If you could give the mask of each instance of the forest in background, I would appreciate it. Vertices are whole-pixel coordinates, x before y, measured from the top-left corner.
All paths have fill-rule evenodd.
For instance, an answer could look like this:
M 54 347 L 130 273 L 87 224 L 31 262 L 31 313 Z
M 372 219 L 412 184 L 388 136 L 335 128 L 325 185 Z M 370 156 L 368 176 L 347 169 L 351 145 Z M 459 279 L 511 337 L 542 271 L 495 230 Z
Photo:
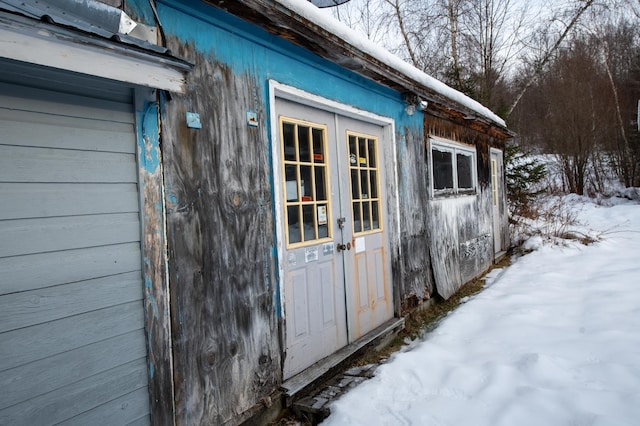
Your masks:
M 640 108 L 640 0 L 353 0 L 325 11 L 418 68 L 485 105 L 502 117 L 516 134 L 512 147 L 519 152 L 554 155 L 561 170 L 563 191 L 580 194 L 607 193 L 606 185 L 613 177 L 626 187 L 640 187 L 640 141 L 638 112 Z

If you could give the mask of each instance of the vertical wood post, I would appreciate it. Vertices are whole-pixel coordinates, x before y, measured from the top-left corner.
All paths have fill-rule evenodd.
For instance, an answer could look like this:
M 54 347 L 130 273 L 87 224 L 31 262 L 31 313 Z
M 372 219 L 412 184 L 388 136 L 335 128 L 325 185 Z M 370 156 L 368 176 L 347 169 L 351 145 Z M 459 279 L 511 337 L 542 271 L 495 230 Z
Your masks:
M 167 273 L 166 234 L 162 159 L 160 147 L 160 121 L 159 98 L 146 91 L 138 91 L 136 95 L 136 113 L 137 137 L 142 235 L 142 246 L 146 342 L 147 346 L 150 406 L 152 424 L 163 425 L 175 425 L 174 396 L 171 325 L 169 305 L 169 293 Z

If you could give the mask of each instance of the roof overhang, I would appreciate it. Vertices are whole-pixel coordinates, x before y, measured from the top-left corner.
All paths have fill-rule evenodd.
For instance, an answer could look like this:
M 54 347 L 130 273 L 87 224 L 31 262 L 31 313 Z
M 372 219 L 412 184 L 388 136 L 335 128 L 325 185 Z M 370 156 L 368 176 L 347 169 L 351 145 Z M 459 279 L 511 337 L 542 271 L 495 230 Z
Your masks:
M 113 40 L 13 13 L 0 11 L 0 57 L 124 82 L 132 84 L 181 93 L 185 92 L 186 74 L 192 67 L 188 62 L 162 54 L 140 48 Z
M 485 132 L 489 130 L 495 137 L 508 138 L 514 135 L 506 127 L 438 92 L 430 89 L 409 75 L 387 64 L 302 15 L 273 0 L 238 0 L 231 2 L 224 0 L 203 0 L 208 3 L 263 28 L 268 32 L 277 35 L 314 53 L 338 65 L 411 97 L 418 97 L 429 102 L 428 112 L 437 117 L 450 120 Z

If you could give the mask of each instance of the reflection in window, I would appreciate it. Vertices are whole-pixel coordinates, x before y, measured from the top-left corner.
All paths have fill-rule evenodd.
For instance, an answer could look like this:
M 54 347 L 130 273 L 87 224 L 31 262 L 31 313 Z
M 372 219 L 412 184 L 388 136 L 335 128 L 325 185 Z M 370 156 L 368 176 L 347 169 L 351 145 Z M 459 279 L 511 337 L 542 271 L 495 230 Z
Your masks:
M 373 231 L 381 229 L 380 216 L 380 209 L 381 205 L 379 198 L 380 191 L 379 184 L 379 176 L 377 152 L 377 139 L 371 136 L 348 133 L 347 139 L 351 186 L 351 196 L 353 219 L 353 229 L 355 233 Z
M 446 151 L 442 151 L 438 149 L 433 149 L 432 153 L 433 159 L 433 167 L 434 189 L 440 190 L 453 188 L 453 171 L 452 152 Z
M 280 117 L 280 130 L 284 175 L 285 210 L 287 229 L 287 244 L 305 243 L 327 238 L 331 238 L 330 215 L 328 188 L 328 173 L 326 161 L 327 132 L 326 127 L 306 122 Z
M 430 139 L 431 143 L 432 179 L 433 190 L 435 195 L 464 193 L 471 193 L 475 191 L 476 185 L 475 163 L 476 159 L 475 149 L 454 143 Z

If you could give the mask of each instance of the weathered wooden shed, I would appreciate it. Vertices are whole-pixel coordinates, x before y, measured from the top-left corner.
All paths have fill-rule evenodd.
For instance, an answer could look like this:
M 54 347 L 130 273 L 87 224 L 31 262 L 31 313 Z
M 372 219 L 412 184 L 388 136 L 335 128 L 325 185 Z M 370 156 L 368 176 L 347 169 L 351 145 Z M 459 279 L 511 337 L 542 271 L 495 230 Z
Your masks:
M 288 0 L 128 0 L 38 1 L 0 0 L 0 225 L 0 424 L 239 424 L 266 409 L 286 403 L 336 363 L 381 335 L 402 326 L 402 313 L 438 293 L 445 298 L 486 270 L 508 245 L 502 149 L 510 134 L 503 121 L 485 108 L 362 39 L 304 1 Z

